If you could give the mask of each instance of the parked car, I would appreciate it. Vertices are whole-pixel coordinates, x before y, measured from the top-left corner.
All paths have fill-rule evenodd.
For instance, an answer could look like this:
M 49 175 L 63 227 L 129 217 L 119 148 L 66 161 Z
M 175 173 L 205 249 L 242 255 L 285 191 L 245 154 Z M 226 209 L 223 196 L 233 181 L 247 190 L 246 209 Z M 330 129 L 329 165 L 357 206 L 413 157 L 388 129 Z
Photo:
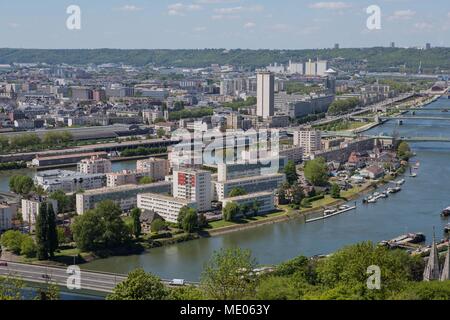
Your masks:
M 3 261 L 0 261 L 0 267 L 4 267 L 8 266 L 7 262 Z
M 49 280 L 52 278 L 47 274 L 42 274 L 42 278 L 45 279 Z

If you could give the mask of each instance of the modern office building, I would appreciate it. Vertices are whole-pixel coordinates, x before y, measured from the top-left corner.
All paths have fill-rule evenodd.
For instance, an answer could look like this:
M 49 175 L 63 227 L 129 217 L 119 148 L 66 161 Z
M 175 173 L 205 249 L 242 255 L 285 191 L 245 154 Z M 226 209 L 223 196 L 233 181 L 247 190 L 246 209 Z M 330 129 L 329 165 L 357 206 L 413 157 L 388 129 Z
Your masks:
M 317 151 L 320 151 L 322 146 L 321 141 L 321 132 L 313 129 L 307 130 L 300 130 L 294 132 L 294 145 L 297 146 L 302 147 L 304 153 L 309 155 Z
M 110 160 L 102 158 L 98 156 L 93 156 L 90 158 L 81 160 L 77 165 L 77 171 L 81 173 L 88 174 L 103 174 L 110 173 L 112 170 L 112 165 Z
M 224 201 L 228 196 L 233 189 L 237 188 L 241 188 L 248 194 L 270 191 L 276 190 L 284 183 L 286 179 L 285 174 L 274 174 L 270 175 L 266 175 L 242 178 L 224 181 L 213 181 L 214 199 L 218 201 Z
M 106 186 L 106 178 L 105 174 L 88 174 L 67 170 L 56 169 L 37 173 L 34 179 L 37 185 L 41 186 L 46 192 L 51 193 L 58 190 L 61 190 L 67 193 L 75 192 L 79 190 L 84 190 L 97 189 Z
M 137 199 L 137 207 L 143 210 L 153 211 L 163 218 L 166 222 L 177 223 L 178 218 L 180 210 L 184 207 L 188 207 L 192 208 L 197 209 L 196 203 L 189 200 L 181 199 L 166 195 L 161 194 L 150 193 L 138 194 Z
M 105 200 L 111 200 L 115 202 L 125 211 L 136 207 L 137 203 L 137 195 L 141 193 L 154 193 L 169 194 L 172 190 L 172 183 L 168 182 L 160 182 L 146 185 L 124 185 L 112 188 L 104 188 L 85 191 L 84 193 L 78 193 L 76 196 L 76 202 L 77 214 L 82 215 L 88 210 L 95 208 L 95 205 Z
M 176 169 L 173 173 L 173 196 L 176 198 L 188 200 L 197 204 L 197 208 L 199 212 L 203 212 L 211 210 L 212 195 L 211 186 L 211 172 L 202 170 L 186 169 Z
M 274 75 L 269 72 L 258 72 L 257 75 L 257 116 L 262 117 L 265 119 L 274 115 L 275 110 L 274 105 L 275 105 L 274 96 Z

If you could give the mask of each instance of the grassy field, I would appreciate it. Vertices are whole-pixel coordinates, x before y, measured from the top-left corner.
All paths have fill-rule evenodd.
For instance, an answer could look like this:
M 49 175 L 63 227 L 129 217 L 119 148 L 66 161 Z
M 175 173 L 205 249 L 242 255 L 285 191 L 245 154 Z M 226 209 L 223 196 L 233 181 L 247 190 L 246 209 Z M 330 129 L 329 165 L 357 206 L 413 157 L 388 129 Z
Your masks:
M 230 222 L 223 220 L 216 221 L 209 223 L 209 230 L 213 230 L 227 227 L 241 225 L 250 224 L 250 223 L 259 221 L 268 220 L 285 215 L 286 215 L 286 211 L 278 211 L 276 212 L 264 215 L 248 218 L 235 222 Z

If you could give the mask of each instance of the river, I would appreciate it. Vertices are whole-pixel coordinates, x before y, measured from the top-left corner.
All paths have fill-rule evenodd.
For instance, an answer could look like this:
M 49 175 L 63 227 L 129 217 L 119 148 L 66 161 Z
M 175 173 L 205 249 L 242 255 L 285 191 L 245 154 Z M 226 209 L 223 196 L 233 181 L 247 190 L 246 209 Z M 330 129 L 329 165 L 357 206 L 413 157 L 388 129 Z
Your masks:
M 140 267 L 167 279 L 180 278 L 194 281 L 198 280 L 204 264 L 211 256 L 214 251 L 223 248 L 239 247 L 250 250 L 260 264 L 276 264 L 300 255 L 328 254 L 346 245 L 368 240 L 377 242 L 395 237 L 406 232 L 424 232 L 430 240 L 435 225 L 438 237 L 443 237 L 443 228 L 447 221 L 441 219 L 440 214 L 441 210 L 450 204 L 450 194 L 445 186 L 450 179 L 450 143 L 412 143 L 412 148 L 417 154 L 417 159 L 421 164 L 417 179 L 406 177 L 406 182 L 401 192 L 370 206 L 363 206 L 359 198 L 357 210 L 316 223 L 306 224 L 300 219 L 263 226 L 256 228 L 154 249 L 144 254 L 124 257 L 113 257 L 89 263 L 81 267 L 88 269 L 124 273 Z M 397 121 L 391 121 L 369 131 L 369 135 L 382 133 L 391 134 L 396 130 L 402 136 L 443 136 L 450 137 L 450 121 L 406 120 L 403 126 L 398 126 Z M 433 108 L 449 108 L 450 101 L 442 98 L 426 107 Z M 445 116 L 446 114 L 439 111 L 424 111 L 415 112 L 419 115 L 432 115 Z
M 125 274 L 136 268 L 141 268 L 167 279 L 180 278 L 197 282 L 204 264 L 211 256 L 214 251 L 223 248 L 239 247 L 250 250 L 260 264 L 276 264 L 300 255 L 308 256 L 331 253 L 347 245 L 369 240 L 375 242 L 392 238 L 407 232 L 424 232 L 430 242 L 434 225 L 438 239 L 443 237 L 443 227 L 448 222 L 440 217 L 441 210 L 450 204 L 450 195 L 446 184 L 450 179 L 450 143 L 413 143 L 411 146 L 421 164 L 417 178 L 406 177 L 406 182 L 401 193 L 392 195 L 387 199 L 380 199 L 378 203 L 367 206 L 361 204 L 361 199 L 357 200 L 358 206 L 356 210 L 323 221 L 307 224 L 301 219 L 262 226 L 256 228 L 154 249 L 144 254 L 121 257 L 113 257 L 94 261 L 80 267 L 85 269 L 98 270 Z M 390 135 L 397 130 L 401 136 L 435 136 L 450 137 L 450 121 L 406 120 L 403 126 L 399 126 L 396 121 L 391 121 L 370 130 L 369 134 L 385 133 Z M 427 106 L 431 108 L 449 108 L 450 100 L 441 99 Z M 442 117 L 448 115 L 439 111 L 425 111 L 416 111 L 417 115 L 437 115 Z

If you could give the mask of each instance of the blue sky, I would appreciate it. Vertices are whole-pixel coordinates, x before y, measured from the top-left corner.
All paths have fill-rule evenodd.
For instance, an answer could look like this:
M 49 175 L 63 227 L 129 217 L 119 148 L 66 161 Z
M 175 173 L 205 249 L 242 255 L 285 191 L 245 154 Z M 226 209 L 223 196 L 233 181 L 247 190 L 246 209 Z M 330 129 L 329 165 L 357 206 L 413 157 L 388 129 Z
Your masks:
M 94 0 L 16 0 L 12 1 L 0 0 L 0 47 L 29 48 L 243 48 L 297 49 L 332 47 L 334 43 L 340 43 L 342 47 L 358 47 L 387 46 L 393 41 L 399 46 L 424 46 L 427 41 L 437 46 L 450 46 L 450 0 L 351 0 L 333 1 L 279 0 Z M 81 30 L 73 31 L 66 29 L 66 8 L 73 3 L 81 8 Z M 382 30 L 369 31 L 366 26 L 367 15 L 366 8 L 370 5 L 377 5 L 381 8 Z

